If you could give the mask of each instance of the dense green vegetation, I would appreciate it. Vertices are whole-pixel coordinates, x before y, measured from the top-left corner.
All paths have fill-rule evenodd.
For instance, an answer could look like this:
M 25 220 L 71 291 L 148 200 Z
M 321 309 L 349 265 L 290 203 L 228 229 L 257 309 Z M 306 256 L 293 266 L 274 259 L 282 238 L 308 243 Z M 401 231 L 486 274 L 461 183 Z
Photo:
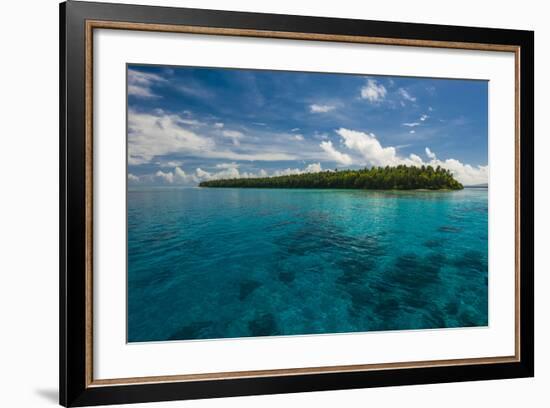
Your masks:
M 198 185 L 202 187 L 229 187 L 252 188 L 310 188 L 375 189 L 396 189 L 400 190 L 423 189 L 437 190 L 442 189 L 458 190 L 463 188 L 463 185 L 454 179 L 450 171 L 437 166 L 434 170 L 433 166 L 423 166 L 419 167 L 401 165 L 394 167 L 375 167 L 356 170 L 344 170 L 326 171 L 315 173 L 307 173 L 296 175 L 256 178 L 243 178 L 203 181 Z

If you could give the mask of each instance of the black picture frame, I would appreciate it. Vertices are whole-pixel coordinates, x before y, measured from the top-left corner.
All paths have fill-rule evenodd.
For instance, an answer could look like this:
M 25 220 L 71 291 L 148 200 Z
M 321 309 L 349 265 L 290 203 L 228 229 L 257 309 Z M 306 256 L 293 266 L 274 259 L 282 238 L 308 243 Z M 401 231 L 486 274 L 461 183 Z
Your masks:
M 60 403 L 65 406 L 79 406 L 284 393 L 434 383 L 527 377 L 534 375 L 534 33 L 530 31 L 374 21 L 221 11 L 68 1 L 60 5 L 60 252 Z M 519 353 L 521 357 L 518 361 L 488 364 L 462 364 L 361 371 L 333 372 L 244 378 L 95 386 L 87 381 L 87 309 L 90 302 L 86 279 L 86 138 L 86 22 L 90 20 L 270 31 L 379 38 L 503 45 L 518 47 L 521 68 L 519 75 L 518 129 L 521 135 L 521 145 L 517 150 L 516 164 L 520 173 L 518 195 L 521 206 L 518 218 L 520 255 L 516 265 L 520 268 L 518 316 Z

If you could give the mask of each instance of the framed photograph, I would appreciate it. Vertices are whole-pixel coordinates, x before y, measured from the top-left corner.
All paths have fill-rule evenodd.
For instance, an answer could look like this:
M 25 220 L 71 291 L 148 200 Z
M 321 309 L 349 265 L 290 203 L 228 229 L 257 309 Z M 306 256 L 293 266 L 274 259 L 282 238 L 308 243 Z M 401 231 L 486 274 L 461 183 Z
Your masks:
M 60 7 L 60 193 L 60 404 L 78 406 L 522 377 L 534 375 L 533 278 L 534 32 L 524 31 L 68 1 Z

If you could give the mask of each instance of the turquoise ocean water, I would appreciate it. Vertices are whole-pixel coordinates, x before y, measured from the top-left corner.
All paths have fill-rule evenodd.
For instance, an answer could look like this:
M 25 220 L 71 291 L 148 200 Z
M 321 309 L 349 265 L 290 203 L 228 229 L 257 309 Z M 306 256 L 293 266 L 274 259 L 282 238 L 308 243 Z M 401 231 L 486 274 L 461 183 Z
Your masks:
M 488 324 L 488 212 L 487 189 L 466 189 L 454 192 L 390 192 L 347 190 L 223 189 L 193 188 L 170 189 L 152 188 L 128 192 L 128 341 L 132 342 L 265 336 L 484 326 Z

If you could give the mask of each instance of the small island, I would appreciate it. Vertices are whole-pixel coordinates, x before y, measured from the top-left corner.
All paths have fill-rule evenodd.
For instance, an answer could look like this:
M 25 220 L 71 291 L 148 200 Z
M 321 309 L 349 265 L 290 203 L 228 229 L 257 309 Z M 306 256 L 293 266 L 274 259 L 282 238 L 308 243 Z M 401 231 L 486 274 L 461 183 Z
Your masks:
M 420 189 L 435 190 L 458 190 L 463 189 L 463 185 L 455 179 L 450 171 L 441 167 L 423 166 L 419 167 L 413 166 L 401 165 L 397 166 L 375 167 L 356 170 L 332 170 L 314 173 L 306 173 L 291 175 L 255 178 L 240 178 L 203 181 L 198 185 L 201 187 L 236 188 L 289 188 L 312 189 L 339 189 L 410 190 Z

